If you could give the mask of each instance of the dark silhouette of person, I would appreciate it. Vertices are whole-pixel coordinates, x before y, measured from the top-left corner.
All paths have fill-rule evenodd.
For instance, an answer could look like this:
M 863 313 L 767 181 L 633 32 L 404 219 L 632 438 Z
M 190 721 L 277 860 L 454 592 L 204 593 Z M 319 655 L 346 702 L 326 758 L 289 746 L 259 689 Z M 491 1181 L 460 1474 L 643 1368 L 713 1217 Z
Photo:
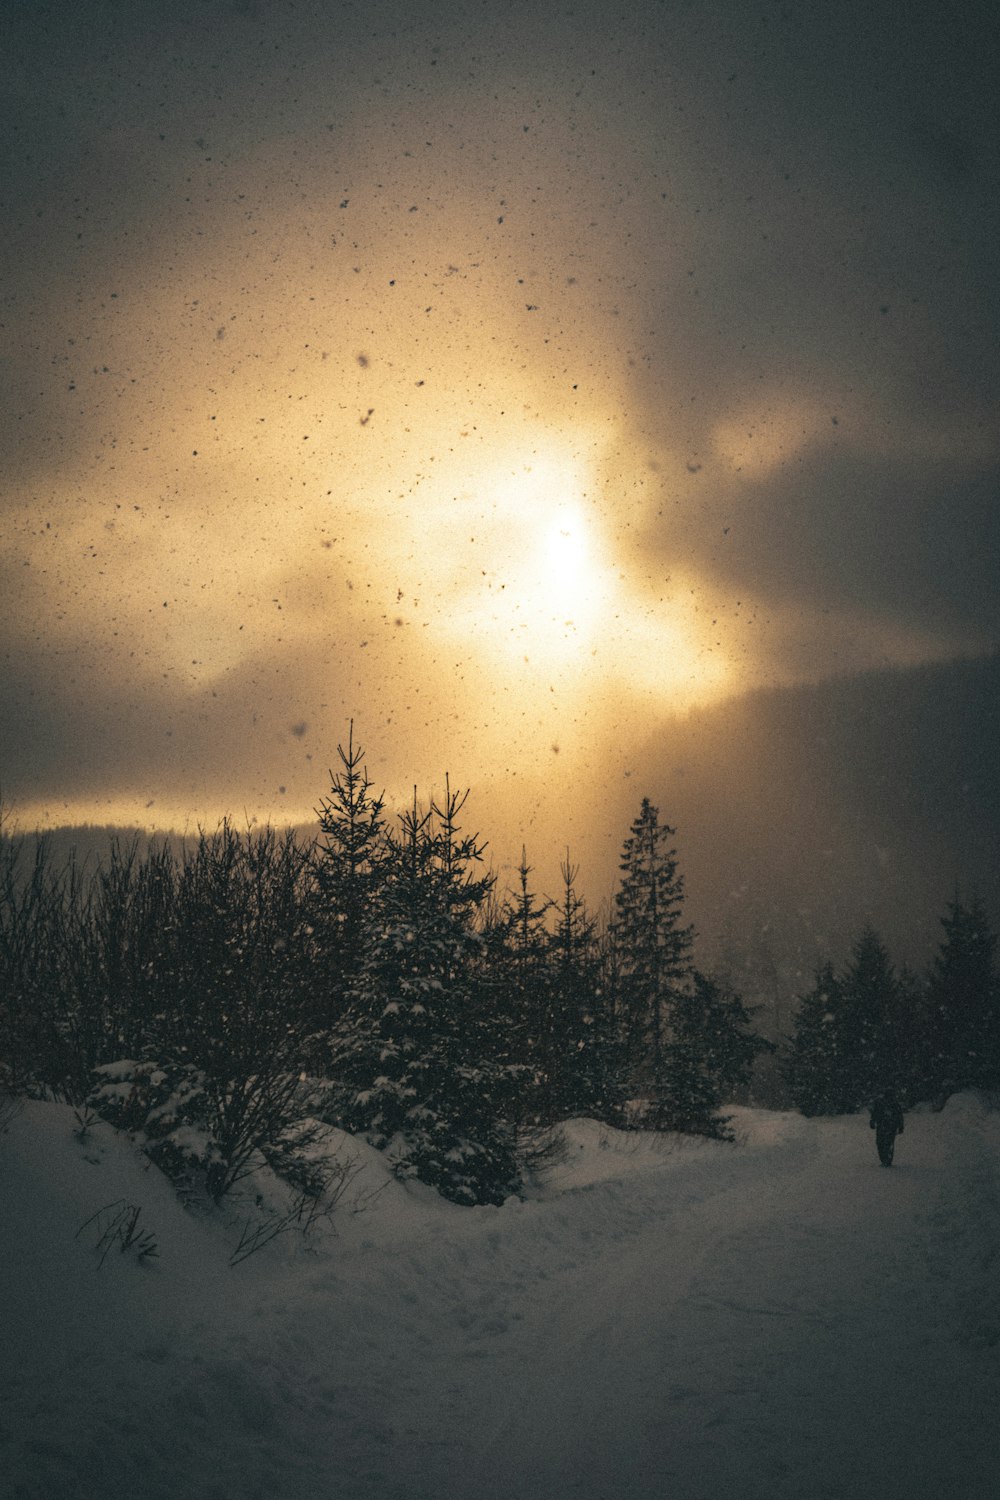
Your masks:
M 870 1126 L 876 1133 L 876 1144 L 881 1166 L 888 1167 L 892 1165 L 896 1135 L 904 1131 L 904 1118 L 902 1108 L 893 1092 L 887 1091 L 876 1098 L 871 1108 Z

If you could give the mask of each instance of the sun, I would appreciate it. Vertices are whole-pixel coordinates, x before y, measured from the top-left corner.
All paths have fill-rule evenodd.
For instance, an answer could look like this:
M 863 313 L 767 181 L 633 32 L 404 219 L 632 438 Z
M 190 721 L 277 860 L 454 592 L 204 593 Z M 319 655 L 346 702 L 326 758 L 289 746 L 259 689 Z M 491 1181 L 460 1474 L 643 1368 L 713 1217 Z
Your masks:
M 410 637 L 425 642 L 430 660 L 450 662 L 460 681 L 475 685 L 481 701 L 479 723 L 493 720 L 498 703 L 536 727 L 536 737 L 549 734 L 554 715 L 579 721 L 627 713 L 635 703 L 666 713 L 717 697 L 728 674 L 720 650 L 707 650 L 703 620 L 694 603 L 695 582 L 674 565 L 671 580 L 636 576 L 610 522 L 621 525 L 621 503 L 606 493 L 600 474 L 606 438 L 601 434 L 520 432 L 520 441 L 489 442 L 484 435 L 472 464 L 467 449 L 422 470 L 417 498 L 377 539 L 390 590 L 387 615 L 411 626 Z
M 606 577 L 609 565 L 602 543 L 599 514 L 588 496 L 583 462 L 565 454 L 519 462 L 486 478 L 480 490 L 481 565 L 458 601 L 461 627 L 476 638 L 488 638 L 492 653 L 541 663 L 564 664 L 583 651 L 601 623 L 608 592 Z
M 575 505 L 563 505 L 547 526 L 544 535 L 544 566 L 548 581 L 555 596 L 568 602 L 581 602 L 587 590 L 589 563 L 589 552 L 586 520 Z

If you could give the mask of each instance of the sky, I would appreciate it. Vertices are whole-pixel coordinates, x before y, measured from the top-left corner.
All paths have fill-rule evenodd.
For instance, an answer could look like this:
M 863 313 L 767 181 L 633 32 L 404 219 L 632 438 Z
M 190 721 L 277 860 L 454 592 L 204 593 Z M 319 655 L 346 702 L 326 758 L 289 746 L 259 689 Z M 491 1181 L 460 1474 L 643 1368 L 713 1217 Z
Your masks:
M 90 821 L 179 828 L 229 815 L 296 822 L 317 807 L 351 723 L 389 800 L 465 783 L 480 827 L 562 848 L 636 744 L 667 730 L 673 716 L 750 689 L 986 653 L 998 644 L 998 511 L 998 24 L 991 7 L 860 4 L 470 4 L 77 0 L 4 11 L 0 52 L 2 125 L 0 702 L 0 789 L 21 825 Z

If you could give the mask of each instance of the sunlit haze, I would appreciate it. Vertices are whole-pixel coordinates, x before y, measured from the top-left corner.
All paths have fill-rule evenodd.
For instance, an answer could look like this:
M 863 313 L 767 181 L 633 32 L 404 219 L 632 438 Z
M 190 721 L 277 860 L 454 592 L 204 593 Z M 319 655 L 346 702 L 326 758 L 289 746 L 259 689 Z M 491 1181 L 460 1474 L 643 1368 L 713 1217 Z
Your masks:
M 916 8 L 898 37 L 872 33 L 868 8 L 790 18 L 773 6 L 750 19 L 737 7 L 581 9 L 365 6 L 107 5 L 95 2 L 13 20 L 1 72 L 11 150 L 4 218 L 4 700 L 0 784 L 21 825 L 114 821 L 183 828 L 229 815 L 291 822 L 311 817 L 352 719 L 390 801 L 453 779 L 476 789 L 475 816 L 506 860 L 525 838 L 550 870 L 568 841 L 579 846 L 595 803 L 680 716 L 748 690 L 985 653 L 996 643 L 996 417 L 995 134 L 984 126 L 991 54 L 973 23 L 947 27 Z M 954 87 L 941 80 L 941 49 L 956 62 Z

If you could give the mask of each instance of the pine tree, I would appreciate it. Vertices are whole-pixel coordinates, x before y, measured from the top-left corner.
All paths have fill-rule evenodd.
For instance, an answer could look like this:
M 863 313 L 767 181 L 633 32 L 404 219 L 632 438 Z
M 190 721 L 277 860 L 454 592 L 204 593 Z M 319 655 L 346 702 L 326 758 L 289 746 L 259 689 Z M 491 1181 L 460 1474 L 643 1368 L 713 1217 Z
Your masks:
M 647 1087 L 655 1099 L 665 1094 L 670 1017 L 673 999 L 690 975 L 692 927 L 680 924 L 685 886 L 671 842 L 676 831 L 659 821 L 658 810 L 645 797 L 623 848 L 620 863 L 622 878 L 615 900 L 613 935 L 617 958 L 619 1011 L 630 1068 L 638 1085 Z
M 484 851 L 474 836 L 460 836 L 457 820 L 467 794 L 452 793 L 447 786 L 444 801 L 422 812 L 415 801 L 388 840 L 388 868 L 378 894 L 363 961 L 349 991 L 347 1017 L 336 1038 L 337 1070 L 350 1089 L 341 1123 L 363 1133 L 380 1149 L 391 1145 L 398 1165 L 459 1203 L 501 1202 L 518 1184 L 511 1133 L 505 1122 L 512 1071 L 498 1057 L 489 1008 L 480 1004 L 478 981 L 483 942 L 475 923 L 494 879 L 479 870 Z
M 621 864 L 623 879 L 615 900 L 614 947 L 620 1014 L 624 1024 L 631 1076 L 646 1100 L 645 1118 L 658 1128 L 723 1136 L 728 1134 L 719 1106 L 748 1081 L 755 1056 L 769 1044 L 748 1029 L 750 1016 L 739 997 L 692 967 L 692 928 L 681 923 L 684 887 L 671 841 L 675 830 L 659 823 L 657 809 L 645 798 L 623 849 Z
M 835 1081 L 840 1075 L 840 1034 L 839 1019 L 841 1003 L 839 985 L 831 963 L 825 962 L 817 972 L 812 990 L 801 999 L 795 1019 L 794 1030 L 783 1071 L 794 1105 L 806 1116 L 840 1113 L 840 1100 Z
M 923 1046 L 921 1032 L 923 994 L 921 984 L 916 975 L 904 963 L 896 973 L 894 986 L 887 996 L 883 1012 L 880 1055 L 881 1066 L 875 1077 L 876 1088 L 873 1094 L 890 1090 L 907 1102 L 923 1097 L 925 1081 L 923 1067 Z
M 797 1106 L 807 1115 L 853 1113 L 888 1088 L 907 1095 L 914 1089 L 914 1042 L 916 1027 L 913 986 L 907 976 L 898 976 L 878 933 L 868 925 L 855 943 L 850 962 L 839 976 L 828 963 L 819 971 L 813 990 L 801 1001 L 785 1075 Z
M 996 939 L 979 897 L 965 903 L 956 895 L 941 922 L 946 934 L 930 971 L 925 1006 L 925 1071 L 928 1091 L 936 1095 L 972 1086 L 992 1088 L 1000 1087 L 1000 985 L 995 964 Z
M 756 1059 L 762 1053 L 774 1050 L 773 1045 L 752 1029 L 753 1012 L 731 987 L 696 969 L 693 973 L 693 984 L 681 995 L 674 1017 L 675 1045 L 682 1039 L 696 1046 L 699 1066 L 715 1088 L 715 1108 L 732 1101 L 749 1088 Z
M 579 867 L 571 864 L 568 852 L 561 866 L 563 889 L 556 924 L 548 939 L 552 1000 L 552 1032 L 558 1043 L 553 1060 L 552 1108 L 556 1118 L 585 1116 L 620 1124 L 625 1094 L 621 1050 L 619 1045 L 610 989 L 604 984 L 596 924 L 574 889 Z
M 907 1076 L 905 1036 L 908 1018 L 905 1014 L 903 991 L 887 950 L 877 932 L 870 926 L 865 926 L 855 946 L 851 961 L 842 977 L 841 990 L 845 1034 L 844 1069 L 840 1084 L 841 1095 L 848 1110 L 861 1108 L 886 1089 L 907 1090 L 910 1082 Z
M 347 994 L 363 960 L 365 936 L 386 869 L 387 847 L 382 795 L 373 795 L 362 748 L 353 746 L 353 719 L 350 724 L 348 747 L 336 746 L 342 770 L 331 774 L 331 792 L 316 809 L 321 831 L 313 855 L 314 891 L 312 904 L 316 946 L 321 970 L 316 979 L 318 1021 L 329 1026 L 341 1012 Z
M 510 1058 L 524 1071 L 519 1099 L 523 1114 L 522 1125 L 531 1126 L 552 1123 L 554 1080 L 558 1067 L 558 1051 L 561 1044 L 555 1023 L 546 919 L 551 903 L 537 897 L 530 887 L 531 868 L 527 863 L 526 851 L 523 847 L 518 872 L 518 890 L 503 903 L 498 932 L 500 965 L 495 977 L 499 983 L 499 1001 L 509 1029 Z

